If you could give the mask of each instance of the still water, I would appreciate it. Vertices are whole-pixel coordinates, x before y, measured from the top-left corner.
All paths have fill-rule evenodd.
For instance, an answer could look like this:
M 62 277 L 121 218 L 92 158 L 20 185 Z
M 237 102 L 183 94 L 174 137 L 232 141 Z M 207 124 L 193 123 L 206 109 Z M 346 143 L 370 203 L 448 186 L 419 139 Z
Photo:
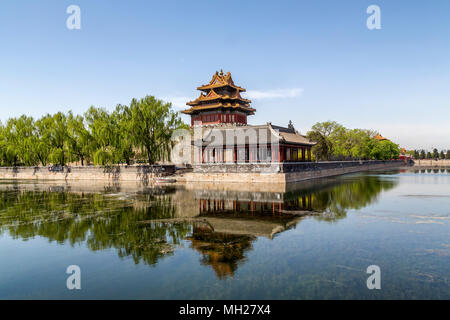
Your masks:
M 144 187 L 120 185 L 73 184 L 24 181 L 0 181 L 0 299 L 298 299 L 450 299 L 450 170 L 410 170 L 391 172 L 355 174 L 280 187 L 272 186 L 205 185 Z M 78 265 L 81 270 L 81 290 L 68 290 L 66 268 L 70 265 Z M 366 271 L 371 264 L 381 268 L 381 290 L 368 290 L 366 283 L 369 276 Z

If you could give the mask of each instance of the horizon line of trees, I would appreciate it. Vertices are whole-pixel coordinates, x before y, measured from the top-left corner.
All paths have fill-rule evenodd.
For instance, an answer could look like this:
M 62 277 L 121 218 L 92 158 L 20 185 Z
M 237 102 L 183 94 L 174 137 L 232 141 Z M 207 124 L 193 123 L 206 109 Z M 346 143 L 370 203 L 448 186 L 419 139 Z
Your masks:
M 172 133 L 176 129 L 188 127 L 172 109 L 171 103 L 159 100 L 152 96 L 147 96 L 139 100 L 133 98 L 130 105 L 117 105 L 114 111 L 109 112 L 105 109 L 92 106 L 82 115 L 75 115 L 70 111 L 66 113 L 47 114 L 36 120 L 26 115 L 8 119 L 4 126 L 0 121 L 0 166 L 9 166 L 64 165 L 75 162 L 81 162 L 81 165 L 89 164 L 102 165 L 125 163 L 129 165 L 134 161 L 144 159 L 150 164 L 160 161 L 170 160 L 170 151 L 173 146 L 171 139 Z
M 373 138 L 379 133 L 373 130 L 361 129 L 349 129 L 334 121 L 318 122 L 307 133 L 307 137 L 311 140 L 316 142 L 316 145 L 312 147 L 312 152 L 315 159 L 320 161 L 339 160 L 382 160 L 399 159 L 400 151 L 399 145 L 389 140 L 377 140 Z
M 431 152 L 424 149 L 414 150 L 407 151 L 407 153 L 411 155 L 413 158 L 417 160 L 422 159 L 439 159 L 443 160 L 446 159 L 450 159 L 450 150 L 440 150 L 440 151 L 436 148 L 434 148 Z

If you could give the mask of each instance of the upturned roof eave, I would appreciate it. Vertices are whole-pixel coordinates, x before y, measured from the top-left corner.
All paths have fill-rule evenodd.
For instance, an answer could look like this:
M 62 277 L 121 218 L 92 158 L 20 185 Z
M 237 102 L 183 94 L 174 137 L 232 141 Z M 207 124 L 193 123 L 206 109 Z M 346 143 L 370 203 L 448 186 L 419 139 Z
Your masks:
M 243 88 L 238 86 L 226 83 L 223 83 L 219 84 L 210 84 L 204 85 L 197 87 L 197 90 L 205 91 L 206 90 L 214 89 L 216 88 L 227 87 L 227 86 L 235 89 L 241 92 L 246 92 L 246 89 Z

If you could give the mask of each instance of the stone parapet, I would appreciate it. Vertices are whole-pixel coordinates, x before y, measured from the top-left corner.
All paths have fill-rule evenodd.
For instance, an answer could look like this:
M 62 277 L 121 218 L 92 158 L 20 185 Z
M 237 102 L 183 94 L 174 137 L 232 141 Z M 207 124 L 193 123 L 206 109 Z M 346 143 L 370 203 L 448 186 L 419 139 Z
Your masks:
M 417 167 L 450 167 L 450 159 L 435 160 L 433 159 L 425 159 L 421 160 L 414 160 L 414 166 Z
M 70 167 L 52 168 L 52 170 L 48 167 L 0 167 L 0 179 L 42 180 L 92 180 L 117 181 L 134 181 L 147 182 L 157 176 L 174 173 L 175 166 L 144 166 L 114 166 L 108 167 L 82 166 Z
M 194 172 L 183 175 L 183 180 L 188 183 L 202 181 L 200 182 L 245 183 L 259 183 L 282 184 L 293 182 L 339 175 L 343 174 L 375 170 L 386 170 L 404 167 L 405 163 L 401 160 L 391 160 L 389 161 L 345 161 L 323 162 L 311 162 L 307 163 L 303 162 L 277 163 L 245 163 L 221 164 L 217 163 L 213 164 L 199 164 L 193 166 Z

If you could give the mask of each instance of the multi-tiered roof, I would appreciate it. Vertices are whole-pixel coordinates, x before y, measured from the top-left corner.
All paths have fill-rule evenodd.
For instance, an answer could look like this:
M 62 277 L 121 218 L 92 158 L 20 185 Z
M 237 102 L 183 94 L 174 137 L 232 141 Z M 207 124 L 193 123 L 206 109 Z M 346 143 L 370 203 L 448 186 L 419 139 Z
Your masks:
M 181 112 L 185 114 L 194 115 L 208 111 L 217 111 L 221 112 L 234 111 L 238 111 L 248 115 L 253 115 L 256 110 L 250 107 L 251 101 L 241 97 L 240 93 L 245 91 L 245 89 L 234 84 L 230 72 L 224 75 L 223 71 L 219 72 L 216 72 L 213 76 L 209 84 L 203 85 L 196 89 L 201 91 L 200 96 L 196 99 L 187 103 L 190 108 Z

